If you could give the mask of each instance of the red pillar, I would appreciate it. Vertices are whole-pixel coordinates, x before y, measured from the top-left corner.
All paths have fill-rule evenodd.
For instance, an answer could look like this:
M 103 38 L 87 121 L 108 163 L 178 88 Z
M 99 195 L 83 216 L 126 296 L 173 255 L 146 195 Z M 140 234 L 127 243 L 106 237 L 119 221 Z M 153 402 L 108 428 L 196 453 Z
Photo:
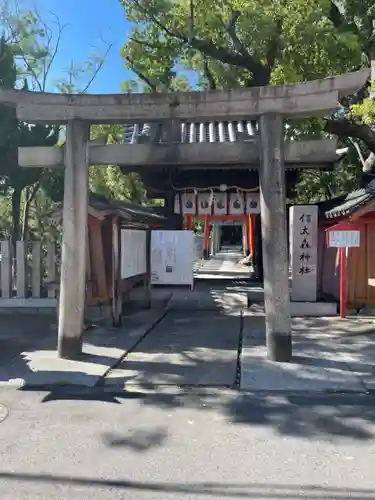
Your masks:
M 192 222 L 193 218 L 191 214 L 186 214 L 188 215 L 185 215 L 184 229 L 187 230 L 191 230 L 192 228 Z
M 246 256 L 250 254 L 249 239 L 249 221 L 246 215 L 244 219 L 245 238 L 245 242 L 246 252 L 245 254 Z
M 255 249 L 255 235 L 254 231 L 255 229 L 254 220 L 254 216 L 252 215 L 247 215 L 247 234 L 248 238 L 247 240 L 249 253 L 252 257 L 253 258 L 254 257 Z
M 340 256 L 340 318 L 346 318 L 347 310 L 347 265 L 346 248 L 339 248 Z
M 207 214 L 204 218 L 204 232 L 203 251 L 203 257 L 206 259 L 210 258 L 209 257 L 209 244 L 210 224 L 210 218 Z

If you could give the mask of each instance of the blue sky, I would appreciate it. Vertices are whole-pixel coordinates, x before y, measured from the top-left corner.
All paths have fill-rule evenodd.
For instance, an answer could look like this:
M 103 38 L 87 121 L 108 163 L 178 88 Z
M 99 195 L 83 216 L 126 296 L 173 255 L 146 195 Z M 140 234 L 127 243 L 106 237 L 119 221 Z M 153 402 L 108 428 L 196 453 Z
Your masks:
M 103 41 L 114 44 L 101 71 L 90 89 L 90 93 L 110 93 L 119 92 L 121 83 L 127 79 L 132 78 L 132 74 L 124 68 L 123 62 L 120 57 L 120 49 L 130 31 L 131 27 L 125 16 L 125 12 L 118 0 L 25 0 L 30 7 L 37 7 L 44 19 L 51 19 L 49 12 L 56 14 L 63 25 L 68 25 L 64 32 L 59 52 L 54 65 L 53 71 L 50 75 L 50 84 L 67 74 L 66 70 L 70 65 L 72 60 L 78 66 L 93 53 L 102 54 L 106 48 Z

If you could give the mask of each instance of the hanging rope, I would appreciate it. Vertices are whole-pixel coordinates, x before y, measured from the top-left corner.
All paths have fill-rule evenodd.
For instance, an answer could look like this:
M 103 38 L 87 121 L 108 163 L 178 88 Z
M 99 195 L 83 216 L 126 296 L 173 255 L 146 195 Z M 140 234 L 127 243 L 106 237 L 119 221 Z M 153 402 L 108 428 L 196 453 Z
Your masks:
M 177 192 L 186 192 L 191 191 L 195 193 L 196 194 L 200 192 L 213 192 L 216 188 L 216 190 L 220 190 L 220 186 L 210 186 L 202 188 L 192 187 L 190 187 L 178 188 L 172 185 L 172 189 Z M 240 187 L 241 186 L 227 186 L 227 190 L 235 190 L 241 192 L 255 192 L 259 191 L 259 187 L 255 188 L 248 189 Z

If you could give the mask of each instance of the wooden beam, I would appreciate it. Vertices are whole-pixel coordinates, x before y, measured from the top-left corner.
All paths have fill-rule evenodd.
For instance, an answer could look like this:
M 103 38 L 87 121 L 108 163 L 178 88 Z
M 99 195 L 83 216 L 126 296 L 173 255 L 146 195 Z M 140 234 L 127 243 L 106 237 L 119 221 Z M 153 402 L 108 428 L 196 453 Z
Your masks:
M 209 168 L 229 168 L 242 166 L 242 168 L 258 167 L 260 160 L 257 143 L 253 142 L 242 142 L 234 143 L 227 142 L 223 143 L 209 143 L 177 144 L 165 143 L 159 144 L 109 145 L 103 146 L 89 145 L 89 165 L 118 165 L 136 170 L 146 167 L 162 167 L 166 166 L 185 167 L 191 169 L 204 167 Z M 285 144 L 285 164 L 294 164 L 296 168 L 335 162 L 340 157 L 336 154 L 337 140 L 318 140 L 314 141 L 290 141 Z M 23 167 L 61 167 L 64 160 L 64 148 L 48 147 L 20 147 L 19 152 L 19 165 Z
M 370 75 L 370 68 L 360 71 L 313 81 L 288 85 L 259 87 L 226 91 L 187 92 L 140 94 L 110 94 L 106 95 L 74 94 L 56 94 L 24 91 L 20 90 L 0 90 L 0 103 L 16 106 L 18 119 L 32 123 L 65 123 L 75 119 L 86 120 L 91 123 L 133 123 L 158 122 L 171 119 L 186 121 L 235 120 L 254 118 L 266 113 L 279 113 L 286 117 L 325 115 L 336 108 L 340 97 L 354 92 L 361 88 Z

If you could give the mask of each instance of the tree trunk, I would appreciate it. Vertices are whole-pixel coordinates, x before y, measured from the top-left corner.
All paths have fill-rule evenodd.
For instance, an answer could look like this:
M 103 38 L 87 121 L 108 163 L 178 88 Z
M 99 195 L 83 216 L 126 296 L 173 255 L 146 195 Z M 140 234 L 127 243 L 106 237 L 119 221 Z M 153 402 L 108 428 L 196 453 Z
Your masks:
M 29 187 L 26 187 L 25 192 L 25 202 L 23 207 L 22 228 L 20 236 L 20 240 L 25 241 L 27 238 L 28 227 L 29 211 L 30 203 L 28 199 L 29 199 Z
M 29 217 L 31 204 L 35 197 L 41 184 L 38 181 L 33 187 L 27 186 L 25 192 L 25 201 L 23 213 L 22 230 L 20 237 L 23 241 L 27 239 L 29 226 Z

